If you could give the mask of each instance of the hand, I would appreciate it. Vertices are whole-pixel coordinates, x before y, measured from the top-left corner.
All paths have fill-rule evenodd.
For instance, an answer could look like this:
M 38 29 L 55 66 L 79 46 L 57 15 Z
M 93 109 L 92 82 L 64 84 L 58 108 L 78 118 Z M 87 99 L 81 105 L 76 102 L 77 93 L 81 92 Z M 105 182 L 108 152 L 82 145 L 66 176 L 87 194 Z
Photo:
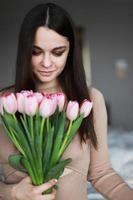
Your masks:
M 48 182 L 43 184 L 39 186 L 34 186 L 31 181 L 31 179 L 29 176 L 25 178 L 13 187 L 12 190 L 11 194 L 12 196 L 12 200 L 54 200 L 55 198 L 56 192 L 57 191 L 53 189 L 53 192 L 50 194 L 43 195 L 42 193 L 53 186 L 57 183 L 57 180 L 53 179 Z

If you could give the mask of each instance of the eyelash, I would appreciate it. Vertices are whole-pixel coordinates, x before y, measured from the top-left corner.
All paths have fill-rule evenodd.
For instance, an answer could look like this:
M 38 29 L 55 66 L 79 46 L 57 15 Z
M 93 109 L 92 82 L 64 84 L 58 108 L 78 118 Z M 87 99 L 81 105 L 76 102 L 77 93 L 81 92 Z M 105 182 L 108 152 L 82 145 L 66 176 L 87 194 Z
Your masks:
M 40 52 L 36 52 L 34 49 L 32 52 L 32 55 L 38 55 L 42 53 Z
M 59 52 L 61 53 L 53 53 L 54 55 L 58 57 L 62 55 L 64 52 Z
M 41 54 L 43 52 L 36 52 L 34 49 L 32 52 L 32 56 L 33 55 L 37 56 Z M 54 53 L 53 51 L 53 55 L 55 55 L 57 57 L 61 56 L 64 52 Z

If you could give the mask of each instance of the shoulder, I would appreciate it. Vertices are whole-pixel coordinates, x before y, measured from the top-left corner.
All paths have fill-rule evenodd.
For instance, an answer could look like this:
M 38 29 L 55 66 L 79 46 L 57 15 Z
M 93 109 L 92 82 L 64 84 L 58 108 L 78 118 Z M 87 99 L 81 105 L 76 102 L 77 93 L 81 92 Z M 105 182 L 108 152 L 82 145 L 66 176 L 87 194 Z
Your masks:
M 7 93 L 11 92 L 15 92 L 15 88 L 14 85 L 12 85 L 1 89 L 0 92 L 0 96 L 1 96 Z
M 94 124 L 94 127 L 98 142 L 99 145 L 104 147 L 105 146 L 104 142 L 106 141 L 107 133 L 107 123 L 108 119 L 106 106 L 103 94 L 98 90 L 94 88 L 91 88 L 90 92 L 90 96 L 91 100 L 93 103 L 93 108 L 92 108 L 94 119 L 93 117 L 94 121 L 93 120 Z
M 105 102 L 104 97 L 102 93 L 102 92 L 95 88 L 89 88 L 89 92 L 91 101 L 94 103 L 100 104 Z
M 102 92 L 95 88 L 90 88 L 89 90 L 90 98 L 93 103 L 93 109 L 94 117 L 97 118 L 101 118 L 103 117 L 105 121 L 107 117 L 107 112 L 106 107 L 105 100 L 103 95 Z

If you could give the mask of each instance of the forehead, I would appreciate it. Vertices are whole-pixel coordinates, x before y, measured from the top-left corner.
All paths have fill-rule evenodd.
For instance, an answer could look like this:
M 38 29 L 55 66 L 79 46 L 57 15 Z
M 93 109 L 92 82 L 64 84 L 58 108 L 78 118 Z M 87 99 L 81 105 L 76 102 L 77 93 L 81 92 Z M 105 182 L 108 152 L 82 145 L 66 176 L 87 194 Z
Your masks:
M 59 34 L 53 30 L 46 27 L 39 27 L 36 32 L 35 36 L 34 45 L 37 45 L 43 48 L 54 48 L 62 45 L 69 46 L 69 42 L 67 38 Z

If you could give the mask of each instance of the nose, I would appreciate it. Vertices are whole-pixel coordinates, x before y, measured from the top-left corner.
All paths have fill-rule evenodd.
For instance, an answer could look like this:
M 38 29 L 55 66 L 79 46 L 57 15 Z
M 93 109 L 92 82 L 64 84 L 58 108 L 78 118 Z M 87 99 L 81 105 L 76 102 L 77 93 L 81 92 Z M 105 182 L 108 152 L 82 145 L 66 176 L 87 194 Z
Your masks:
M 42 63 L 44 67 L 48 68 L 52 66 L 52 62 L 51 58 L 49 54 L 45 54 L 42 59 Z

